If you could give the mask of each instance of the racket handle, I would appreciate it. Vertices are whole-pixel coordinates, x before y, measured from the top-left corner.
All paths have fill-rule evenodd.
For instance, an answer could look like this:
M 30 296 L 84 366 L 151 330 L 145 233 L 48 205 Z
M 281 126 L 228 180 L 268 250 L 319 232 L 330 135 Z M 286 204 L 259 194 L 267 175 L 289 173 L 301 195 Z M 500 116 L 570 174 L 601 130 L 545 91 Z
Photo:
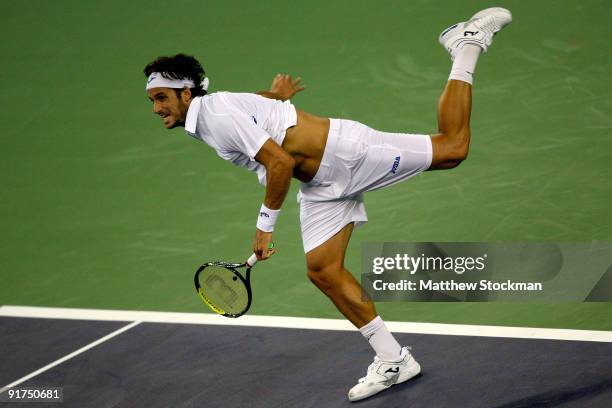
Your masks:
M 257 256 L 254 254 L 253 254 L 248 258 L 247 263 L 250 267 L 251 267 L 257 263 Z

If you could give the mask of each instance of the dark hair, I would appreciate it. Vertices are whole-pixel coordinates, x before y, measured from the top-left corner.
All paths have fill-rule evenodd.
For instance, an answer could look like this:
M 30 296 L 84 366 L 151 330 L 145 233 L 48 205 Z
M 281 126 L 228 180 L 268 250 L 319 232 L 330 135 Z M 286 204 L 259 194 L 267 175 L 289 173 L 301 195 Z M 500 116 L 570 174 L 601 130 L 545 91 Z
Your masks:
M 160 72 L 162 76 L 168 79 L 191 79 L 194 83 L 196 88 L 191 88 L 191 92 L 194 97 L 208 94 L 200 85 L 205 75 L 204 70 L 201 65 L 194 57 L 180 53 L 171 57 L 159 57 L 145 66 L 144 73 L 147 78 L 154 72 Z M 178 95 L 181 90 L 176 90 Z

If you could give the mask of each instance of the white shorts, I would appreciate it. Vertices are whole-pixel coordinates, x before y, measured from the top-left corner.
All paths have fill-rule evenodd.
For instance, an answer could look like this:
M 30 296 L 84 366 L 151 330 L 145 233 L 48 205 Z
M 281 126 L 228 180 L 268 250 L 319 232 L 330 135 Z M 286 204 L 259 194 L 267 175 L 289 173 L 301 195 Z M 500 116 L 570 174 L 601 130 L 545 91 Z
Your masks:
M 298 195 L 300 206 L 300 220 L 305 254 L 327 241 L 349 223 L 354 222 L 356 227 L 368 221 L 363 198 L 363 193 L 395 184 L 428 169 L 432 159 L 432 146 L 430 136 L 426 135 L 381 132 L 355 121 L 348 120 L 330 119 L 330 128 L 323 157 L 317 173 L 309 183 L 302 183 Z

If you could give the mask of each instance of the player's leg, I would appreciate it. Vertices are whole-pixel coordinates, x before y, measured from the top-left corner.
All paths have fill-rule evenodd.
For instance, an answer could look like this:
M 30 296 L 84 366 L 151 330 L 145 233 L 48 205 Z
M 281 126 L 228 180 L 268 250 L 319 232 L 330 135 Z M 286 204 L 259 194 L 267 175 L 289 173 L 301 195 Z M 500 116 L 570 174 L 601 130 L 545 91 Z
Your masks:
M 327 295 L 341 313 L 358 328 L 360 328 L 370 322 L 377 316 L 374 304 L 362 290 L 361 286 L 353 276 L 344 266 L 345 253 L 353 230 L 353 223 L 349 223 L 336 234 L 324 243 L 306 254 L 308 277 L 323 293 Z M 396 351 L 399 356 L 399 343 Z
M 432 148 L 432 158 L 430 169 L 447 169 L 454 168 L 466 158 L 468 153 L 471 133 L 470 128 L 470 119 L 472 100 L 472 85 L 466 82 L 451 79 L 447 83 L 444 91 L 439 100 L 437 113 L 438 121 L 438 134 L 431 136 Z M 477 53 L 481 53 L 477 46 L 468 45 L 466 47 L 475 48 Z
M 361 285 L 344 266 L 345 254 L 355 223 L 367 220 L 361 196 L 352 198 L 333 202 L 301 202 L 300 215 L 303 237 L 305 244 L 308 277 L 334 304 L 341 313 L 358 328 L 380 358 L 388 360 L 400 360 L 401 346 L 391 334 L 382 320 L 377 314 L 374 303 L 362 289 Z
M 353 228 L 353 223 L 349 223 L 327 241 L 306 254 L 309 278 L 320 290 L 328 296 L 342 314 L 354 324 L 368 341 L 376 353 L 374 361 L 368 368 L 366 377 L 360 379 L 356 385 L 349 390 L 348 397 L 351 401 L 361 400 L 377 393 L 389 387 L 393 384 L 404 382 L 415 376 L 420 372 L 421 368 L 410 353 L 408 347 L 402 348 L 390 332 L 381 318 L 377 316 L 374 304 L 362 291 L 360 284 L 344 266 L 344 258 Z
M 451 71 L 448 82 L 438 104 L 438 120 L 439 134 L 432 136 L 432 158 L 431 169 L 443 169 L 452 168 L 456 166 L 467 157 L 470 139 L 470 118 L 472 98 L 472 84 L 475 67 L 481 52 L 486 52 L 492 41 L 494 35 L 512 21 L 512 15 L 508 10 L 501 8 L 490 8 L 481 11 L 473 16 L 469 21 L 455 24 L 443 31 L 439 38 L 440 43 L 448 50 L 454 62 Z

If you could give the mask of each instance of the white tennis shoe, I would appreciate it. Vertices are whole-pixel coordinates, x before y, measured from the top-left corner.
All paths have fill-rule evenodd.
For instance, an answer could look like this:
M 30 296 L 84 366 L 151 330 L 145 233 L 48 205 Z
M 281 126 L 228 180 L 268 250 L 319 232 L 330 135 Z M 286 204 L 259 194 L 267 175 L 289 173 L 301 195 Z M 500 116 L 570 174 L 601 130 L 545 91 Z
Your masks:
M 421 367 L 415 360 L 409 351 L 410 347 L 404 347 L 401 351 L 401 360 L 395 362 L 391 361 L 384 361 L 375 356 L 374 361 L 368 368 L 366 376 L 358 380 L 358 382 L 348 393 L 348 397 L 350 401 L 356 401 L 367 398 L 384 390 L 392 386 L 406 381 L 414 377 L 421 372 Z
M 453 61 L 457 50 L 467 44 L 474 44 L 480 46 L 485 53 L 493 40 L 493 36 L 512 21 L 512 15 L 510 11 L 504 8 L 496 7 L 485 9 L 477 13 L 467 22 L 461 22 L 449 27 L 442 32 L 439 37 L 440 44 L 445 47 L 450 54 Z

